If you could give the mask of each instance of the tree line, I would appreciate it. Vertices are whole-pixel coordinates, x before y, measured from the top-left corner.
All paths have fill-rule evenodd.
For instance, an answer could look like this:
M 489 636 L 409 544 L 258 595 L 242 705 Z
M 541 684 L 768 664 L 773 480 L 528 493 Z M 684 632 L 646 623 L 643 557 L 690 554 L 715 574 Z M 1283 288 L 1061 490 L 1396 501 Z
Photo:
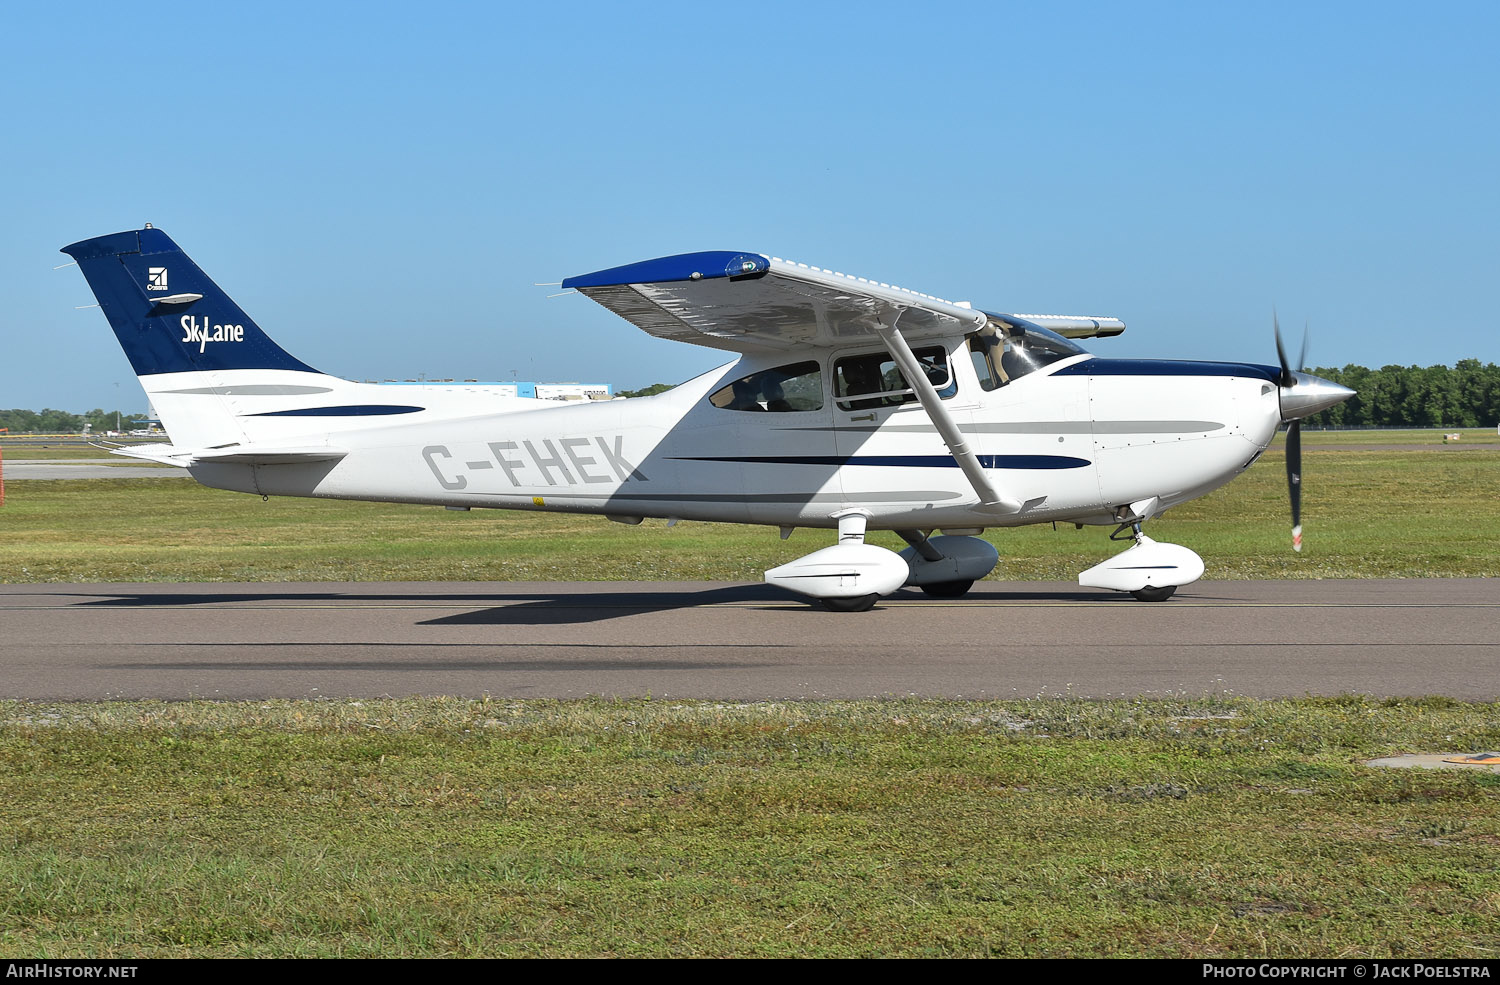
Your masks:
M 1426 367 L 1389 365 L 1373 370 L 1351 364 L 1341 368 L 1314 368 L 1310 373 L 1357 391 L 1355 397 L 1307 419 L 1306 425 L 1316 427 L 1494 427 L 1500 424 L 1500 367 L 1493 363 L 1482 364 L 1476 359 L 1464 359 L 1452 367 L 1437 365 Z
M 83 431 L 86 423 L 92 431 L 105 431 L 118 429 L 126 431 L 143 427 L 144 415 L 119 411 L 106 411 L 100 407 L 83 414 L 76 414 L 49 408 L 38 411 L 23 409 L 0 410 L 0 429 L 8 429 L 10 434 L 36 433 L 45 434 L 75 434 Z
M 675 384 L 656 383 L 638 390 L 624 390 L 616 391 L 614 396 L 620 398 L 629 398 L 654 395 L 674 388 Z

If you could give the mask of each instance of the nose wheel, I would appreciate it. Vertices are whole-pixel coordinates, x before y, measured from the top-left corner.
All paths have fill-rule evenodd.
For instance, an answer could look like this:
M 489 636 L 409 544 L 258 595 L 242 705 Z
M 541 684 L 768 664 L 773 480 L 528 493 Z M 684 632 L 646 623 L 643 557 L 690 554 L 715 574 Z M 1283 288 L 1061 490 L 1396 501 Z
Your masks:
M 825 610 L 836 612 L 863 612 L 872 609 L 880 597 L 877 593 L 850 598 L 840 598 L 836 597 L 822 598 L 818 600 Z

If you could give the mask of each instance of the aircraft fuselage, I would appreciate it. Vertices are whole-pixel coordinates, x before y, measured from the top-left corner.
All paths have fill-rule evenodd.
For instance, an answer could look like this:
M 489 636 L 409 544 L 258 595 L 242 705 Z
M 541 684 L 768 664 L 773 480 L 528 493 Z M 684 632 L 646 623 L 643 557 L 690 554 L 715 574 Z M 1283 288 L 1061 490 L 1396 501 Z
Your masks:
M 826 389 L 820 408 L 777 412 L 716 407 L 708 398 L 732 381 L 787 360 L 784 354 L 748 355 L 655 397 L 570 403 L 495 398 L 495 413 L 475 415 L 472 395 L 458 417 L 445 410 L 452 387 L 400 388 L 402 403 L 417 405 L 396 424 L 311 432 L 308 421 L 256 412 L 260 400 L 272 405 L 275 394 L 234 396 L 243 419 L 256 420 L 255 442 L 338 445 L 348 453 L 337 462 L 267 465 L 199 463 L 191 470 L 203 484 L 252 493 L 420 503 L 453 507 L 521 509 L 831 528 L 834 514 L 851 506 L 867 509 L 871 529 L 995 527 L 1054 521 L 1113 524 L 1118 507 L 1157 496 L 1163 509 L 1211 491 L 1244 470 L 1269 443 L 1280 421 L 1275 368 L 1257 365 L 1102 359 L 1086 354 L 1069 357 L 993 390 L 983 389 L 959 337 L 946 343 L 956 388 L 943 402 L 989 473 L 1024 508 L 1010 515 L 983 508 L 919 404 L 853 407 Z M 337 399 L 383 407 L 395 388 L 350 383 Z M 824 386 L 831 386 L 834 363 L 865 348 L 821 351 Z M 219 389 L 233 389 L 233 371 L 214 374 Z

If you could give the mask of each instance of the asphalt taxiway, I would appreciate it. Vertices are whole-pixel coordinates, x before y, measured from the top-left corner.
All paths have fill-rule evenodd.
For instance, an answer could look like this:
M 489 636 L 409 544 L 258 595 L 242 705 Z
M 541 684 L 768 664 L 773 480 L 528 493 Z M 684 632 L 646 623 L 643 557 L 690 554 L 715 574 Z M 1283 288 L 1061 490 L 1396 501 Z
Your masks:
M 323 698 L 437 695 L 528 697 L 637 696 L 739 700 L 909 696 L 1004 698 L 1056 693 L 1095 697 L 1231 694 L 1267 697 L 1355 693 L 1382 696 L 1444 695 L 1467 700 L 1500 699 L 1500 579 L 1199 582 L 1154 605 L 1065 583 L 982 583 L 964 600 L 938 601 L 903 591 L 867 613 L 828 613 L 769 586 L 692 583 L 433 583 L 0 585 L 0 697 L 47 700 L 127 698 Z
M 11 460 L 3 463 L 3 477 L 6 481 L 53 480 L 148 478 L 184 478 L 190 476 L 187 470 L 170 466 L 121 464 L 121 458 L 108 459 L 82 459 L 50 461 L 46 460 Z

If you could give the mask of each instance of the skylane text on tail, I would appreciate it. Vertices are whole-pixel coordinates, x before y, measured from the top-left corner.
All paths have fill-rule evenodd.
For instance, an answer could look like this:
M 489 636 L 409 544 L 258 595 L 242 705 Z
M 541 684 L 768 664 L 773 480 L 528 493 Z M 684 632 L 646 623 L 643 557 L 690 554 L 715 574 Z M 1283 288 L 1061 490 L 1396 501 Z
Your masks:
M 903 586 L 957 598 L 994 568 L 999 557 L 982 530 L 1056 521 L 1115 526 L 1134 546 L 1079 575 L 1080 583 L 1158 601 L 1201 576 L 1204 564 L 1190 549 L 1146 538 L 1140 526 L 1167 508 L 1205 494 L 1245 470 L 1270 443 L 1278 427 L 1346 399 L 1353 392 L 1286 365 L 1100 358 L 1081 349 L 1076 339 L 1118 335 L 1126 326 L 1112 317 L 1004 314 L 758 253 L 704 252 L 654 259 L 570 278 L 562 282 L 655 336 L 728 350 L 735 360 L 654 397 L 569 404 L 511 396 L 481 385 L 435 384 L 412 388 L 352 382 L 320 372 L 282 349 L 162 231 L 149 226 L 65 246 L 76 260 L 172 440 L 115 452 L 182 466 L 204 485 L 258 494 L 599 514 L 630 524 L 649 517 L 837 529 L 836 543 L 765 573 L 767 580 L 846 612 L 864 609 Z M 910 546 L 898 553 L 865 542 L 867 529 L 895 530 Z M 1296 510 L 1301 467 L 1289 448 L 1288 465 Z

